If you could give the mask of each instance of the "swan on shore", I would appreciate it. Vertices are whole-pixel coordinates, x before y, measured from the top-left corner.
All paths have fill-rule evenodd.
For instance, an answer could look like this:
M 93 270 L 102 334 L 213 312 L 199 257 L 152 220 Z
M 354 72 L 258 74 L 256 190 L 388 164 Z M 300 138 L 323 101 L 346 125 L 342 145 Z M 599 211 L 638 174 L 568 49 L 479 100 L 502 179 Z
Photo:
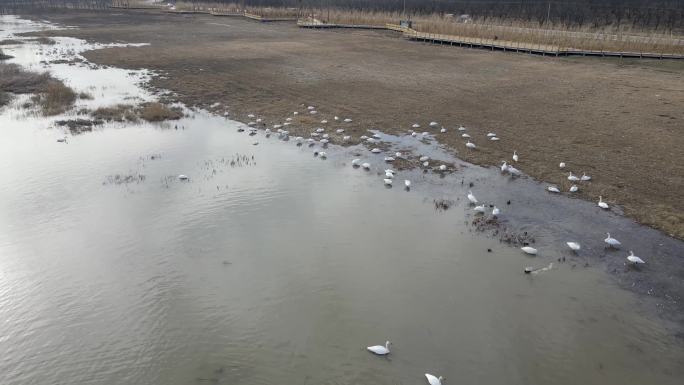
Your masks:
M 360 136 L 361 141 L 362 140 L 366 140 L 370 138 L 369 137 L 365 135 L 364 135 Z
M 351 140 L 351 136 L 350 136 L 346 135 L 348 136 L 343 136 L 343 140 L 346 141 L 347 141 Z
M 518 162 L 519 158 L 517 153 L 514 149 L 514 152 L 512 158 L 515 162 Z
M 367 350 L 377 355 L 386 355 L 390 353 L 389 346 L 391 345 L 390 341 L 386 341 L 386 342 L 385 346 L 379 345 L 371 346 L 367 347 Z
M 316 108 L 313 106 L 308 106 L 307 109 L 309 110 L 313 110 Z
M 421 156 L 419 159 L 419 161 L 423 162 L 429 160 L 429 157 L 427 156 Z
M 181 181 L 185 181 L 189 180 L 189 177 L 183 174 L 179 174 L 177 178 Z
M 599 202 L 597 204 L 600 208 L 605 209 L 609 209 L 609 205 L 606 203 L 602 201 L 602 196 L 599 196 Z
M 466 143 L 466 147 L 471 149 L 475 149 L 476 147 L 477 146 L 473 143 L 469 141 Z
M 633 251 L 630 250 L 630 255 L 628 256 L 627 257 L 628 262 L 635 265 L 638 264 L 645 264 L 645 261 L 644 261 L 639 257 L 635 255 L 634 255 Z
M 553 186 L 548 186 L 547 189 L 549 192 L 556 193 L 560 193 L 560 191 L 557 187 Z
M 497 207 L 495 205 L 492 211 L 492 216 L 496 216 L 500 214 L 500 209 Z
M 317 133 L 321 133 L 325 131 L 325 129 L 323 128 L 318 128 L 315 130 Z
M 359 166 L 361 161 L 360 159 L 356 158 L 357 159 L 353 159 L 351 163 L 353 167 L 354 166 Z
M 393 179 L 394 177 L 393 171 L 392 173 L 391 170 L 386 170 L 385 173 L 385 177 L 388 179 Z
M 345 123 L 349 123 L 352 122 L 352 119 L 348 118 L 345 118 L 344 121 Z
M 395 156 L 396 158 L 400 158 L 402 157 L 402 153 L 400 152 L 395 152 Z
M 394 157 L 388 156 L 389 157 L 385 157 L 384 160 L 386 162 L 392 162 L 396 159 Z
M 440 132 L 442 133 L 446 133 L 447 130 L 445 128 L 441 128 Z
M 496 134 L 491 132 L 490 132 L 485 136 L 490 137 L 496 137 Z
M 574 181 L 573 182 L 581 180 L 576 176 L 572 174 L 574 173 L 570 172 L 568 178 L 566 178 L 570 181 Z
M 418 134 L 414 131 L 412 131 L 411 134 L 412 137 L 416 137 L 417 135 Z
M 578 191 L 579 189 L 577 185 L 572 185 L 569 190 L 570 192 L 574 192 L 573 193 Z
M 425 161 L 425 163 L 424 161 L 422 165 L 425 167 L 428 167 L 429 165 L 429 161 Z
M 404 180 L 404 184 L 407 189 L 410 188 L 411 184 L 411 181 L 409 180 Z
M 473 210 L 479 213 L 485 213 L 486 209 L 485 203 L 474 207 Z
M 324 138 L 319 141 L 319 142 L 324 145 L 328 144 L 329 142 L 329 140 Z
M 295 111 L 294 110 L 293 115 L 295 115 L 295 116 L 299 114 L 299 112 Z
M 536 255 L 538 251 L 534 248 L 529 246 L 526 246 L 521 248 L 521 250 L 527 254 L 532 255 Z
M 477 204 L 478 202 L 478 201 L 472 192 L 472 191 L 469 190 L 467 196 L 467 198 L 471 204 Z
M 344 132 L 344 129 L 337 129 L 336 132 L 337 133 L 339 134 Z
M 334 120 L 337 121 L 339 120 L 339 117 L 338 116 L 334 116 Z
M 469 134 L 465 133 L 464 132 L 461 136 L 464 138 L 470 138 L 471 136 Z
M 382 151 L 378 148 L 374 148 L 370 151 L 373 153 L 379 153 Z
M 323 121 L 322 119 L 320 123 L 323 124 L 327 124 L 328 122 L 328 121 L 324 119 Z
M 586 174 L 584 171 L 583 174 L 580 179 L 582 181 L 587 181 L 591 180 L 591 176 L 586 175 Z
M 559 167 L 560 168 L 562 169 L 566 167 L 566 163 L 564 162 L 560 162 Z
M 610 233 L 607 233 L 607 238 L 604 239 L 604 242 L 610 246 L 608 247 L 618 248 L 621 244 L 618 240 L 612 237 L 611 237 Z
M 386 179 L 383 179 L 385 185 L 390 186 L 392 185 L 393 180 L 389 178 L 384 178 Z
M 497 137 L 491 137 L 490 140 L 493 141 L 498 141 L 501 139 Z
M 255 115 L 253 114 L 248 114 L 247 117 L 251 119 L 255 117 Z
M 501 170 L 502 173 L 504 173 L 508 171 L 507 161 L 506 163 L 506 161 L 502 161 Z
M 256 121 L 256 123 L 261 123 L 263 120 L 260 118 L 258 118 L 254 121 Z
M 418 123 L 414 123 L 412 126 L 412 128 L 420 128 L 420 125 Z
M 287 123 L 288 122 L 291 122 L 293 120 L 291 119 L 293 118 L 290 117 L 286 118 Z
M 579 243 L 575 242 L 566 242 L 567 245 L 570 249 L 574 251 L 578 251 L 581 249 L 581 245 Z
M 466 128 L 462 126 L 459 126 L 458 129 L 458 131 L 466 131 Z
M 364 163 L 361 165 L 365 170 L 369 170 L 370 168 L 370 164 L 366 162 L 367 163 Z
M 430 127 L 434 127 L 438 126 L 438 123 L 434 121 L 430 122 L 429 125 Z
M 447 166 L 442 164 L 442 165 L 439 166 L 439 170 L 441 171 L 445 171 L 447 170 Z
M 441 376 L 437 377 L 431 374 L 427 373 L 425 373 L 425 375 L 429 384 L 432 385 L 442 385 L 442 381 L 445 380 L 446 380 L 446 378 Z

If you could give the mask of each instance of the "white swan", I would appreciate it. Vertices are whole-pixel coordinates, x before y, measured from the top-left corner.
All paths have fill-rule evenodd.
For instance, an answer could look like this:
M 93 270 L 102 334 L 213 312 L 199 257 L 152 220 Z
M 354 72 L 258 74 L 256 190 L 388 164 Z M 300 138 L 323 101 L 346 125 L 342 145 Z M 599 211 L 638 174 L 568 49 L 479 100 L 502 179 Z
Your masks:
M 323 121 L 322 119 L 320 123 L 323 124 L 327 124 L 328 122 L 328 121 L 324 119 Z
M 475 149 L 476 147 L 477 146 L 473 143 L 469 141 L 466 143 L 466 147 L 470 148 L 471 149 Z
M 442 133 L 446 133 L 447 130 L 445 128 L 441 128 L 440 131 Z
M 353 159 L 351 163 L 353 167 L 354 166 L 359 166 L 361 161 L 360 159 L 356 158 L 357 159 Z
M 514 152 L 512 158 L 515 162 L 518 162 L 519 158 L 517 153 L 514 149 Z
M 318 128 L 315 130 L 317 133 L 321 133 L 325 131 L 325 129 L 323 128 Z
M 582 181 L 587 181 L 591 180 L 591 176 L 585 175 L 587 174 L 583 172 L 583 174 L 580 179 Z
M 391 157 L 385 157 L 384 160 L 386 162 L 392 162 L 396 159 L 395 158 L 390 156 Z
M 418 123 L 414 123 L 412 126 L 412 128 L 420 128 L 420 125 Z
M 429 166 L 429 162 L 428 161 L 424 161 L 426 162 L 422 162 L 424 163 L 422 164 L 424 167 L 428 167 Z
M 491 137 L 490 140 L 493 141 L 498 141 L 501 139 L 497 137 Z
M 523 247 L 522 246 L 521 250 L 526 253 L 532 255 L 536 255 L 537 253 L 537 249 L 527 246 Z
M 429 133 L 427 132 L 423 132 L 422 135 L 425 136 L 429 135 Z
M 553 186 L 549 186 L 548 188 L 547 186 L 547 190 L 550 192 L 555 193 L 560 193 L 560 191 L 557 187 Z
M 330 137 L 329 134 L 325 133 L 327 134 L 322 135 L 322 138 L 327 139 Z
M 388 179 L 392 179 L 394 178 L 394 174 L 391 172 L 386 171 L 385 173 L 385 177 Z
M 429 125 L 430 127 L 434 127 L 438 126 L 438 123 L 434 121 L 430 122 Z
M 262 121 L 262 119 L 261 118 L 257 118 L 255 121 L 257 122 L 255 123 L 261 123 Z
M 370 168 L 370 164 L 366 162 L 367 163 L 364 163 L 361 165 L 364 169 L 369 170 Z
M 379 153 L 382 151 L 378 148 L 374 148 L 370 151 L 373 153 Z
M 352 122 L 352 119 L 348 118 L 346 118 L 345 117 L 344 122 L 348 123 Z
M 390 341 L 386 341 L 386 342 L 385 346 L 379 345 L 371 346 L 367 347 L 367 350 L 375 354 L 380 355 L 386 355 L 390 353 L 389 346 L 391 345 Z
M 432 385 L 442 385 L 442 381 L 446 379 L 447 378 L 440 376 L 441 377 L 437 377 L 431 374 L 425 373 L 425 375 L 429 384 Z
M 423 162 L 429 160 L 429 157 L 427 156 L 421 156 L 419 159 L 419 161 Z
M 511 165 L 508 165 L 507 169 L 509 173 L 513 176 L 516 176 L 521 174 L 521 172 L 516 168 Z
M 497 207 L 495 205 L 492 211 L 492 216 L 496 216 L 500 214 L 500 209 Z
M 339 120 L 339 117 L 338 116 L 334 116 L 334 120 L 337 121 Z
M 392 179 L 386 178 L 384 179 L 383 180 L 385 185 L 391 186 L 393 181 Z
M 347 141 L 351 140 L 351 136 L 343 136 L 343 140 L 346 141 Z
M 360 136 L 361 141 L 362 140 L 366 140 L 370 138 L 369 137 L 365 135 L 364 135 Z
M 478 202 L 478 201 L 472 192 L 472 191 L 469 190 L 467 196 L 468 199 L 471 204 L 477 204 Z
M 445 171 L 447 168 L 447 166 L 445 165 L 440 165 L 439 168 L 440 171 Z
M 464 131 L 467 129 L 465 127 L 461 126 L 458 128 L 458 131 Z
M 630 254 L 631 255 L 627 256 L 627 260 L 631 263 L 636 265 L 637 264 L 645 264 L 645 261 L 644 261 L 639 257 L 635 255 L 634 255 L 633 251 L 630 250 Z
M 469 138 L 472 136 L 468 135 L 470 134 L 464 133 L 462 135 L 463 138 Z
M 329 142 L 329 140 L 324 138 L 320 140 L 320 143 L 324 145 L 328 144 Z
M 295 116 L 299 114 L 299 112 L 295 111 L 294 110 L 293 115 L 295 115 Z
M 409 180 L 404 180 L 404 183 L 406 188 L 410 188 L 411 184 L 411 181 Z
M 490 132 L 485 136 L 490 137 L 496 137 L 496 134 L 491 132 Z
M 288 122 L 292 121 L 292 119 L 293 118 L 289 117 L 287 118 L 286 119 L 287 123 Z
M 307 109 L 309 110 L 313 110 L 316 108 L 313 106 L 308 106 Z
M 402 157 L 402 153 L 400 152 L 395 152 L 395 156 L 396 158 L 400 158 Z
M 251 119 L 255 117 L 255 115 L 253 114 L 248 114 L 247 117 Z
M 336 132 L 337 133 L 339 134 L 344 132 L 344 129 L 337 129 Z
M 575 242 L 566 242 L 566 243 L 570 249 L 574 251 L 578 251 L 581 249 L 581 245 L 579 243 Z
M 559 167 L 560 169 L 561 167 L 561 169 L 566 167 L 566 163 L 564 162 L 560 162 Z
M 417 135 L 418 134 L 414 131 L 412 131 L 411 134 L 412 137 L 416 137 Z
M 476 206 L 472 209 L 475 211 L 481 213 L 485 213 L 486 209 L 486 207 L 483 203 L 482 205 Z
M 182 181 L 186 181 L 189 180 L 189 177 L 183 174 L 179 174 L 177 178 Z
M 579 181 L 580 179 L 571 172 L 570 171 L 568 178 L 566 178 L 570 181 Z
M 505 173 L 508 169 L 507 163 L 506 161 L 502 161 L 501 170 L 502 173 Z
M 577 185 L 572 185 L 569 190 L 570 192 L 574 192 L 573 193 L 578 191 L 579 190 Z
M 597 205 L 601 208 L 604 209 L 609 209 L 609 205 L 606 203 L 602 201 L 602 196 L 599 196 L 599 201 Z
M 325 152 L 321 152 L 320 151 L 319 156 L 322 159 L 326 159 L 327 157 L 327 153 Z
M 308 112 L 313 115 L 317 114 L 317 111 L 313 110 Z
M 616 248 L 620 246 L 621 244 L 618 240 L 612 237 L 611 237 L 610 233 L 607 233 L 607 238 L 604 239 L 604 242 L 610 246 L 608 247 L 612 247 Z

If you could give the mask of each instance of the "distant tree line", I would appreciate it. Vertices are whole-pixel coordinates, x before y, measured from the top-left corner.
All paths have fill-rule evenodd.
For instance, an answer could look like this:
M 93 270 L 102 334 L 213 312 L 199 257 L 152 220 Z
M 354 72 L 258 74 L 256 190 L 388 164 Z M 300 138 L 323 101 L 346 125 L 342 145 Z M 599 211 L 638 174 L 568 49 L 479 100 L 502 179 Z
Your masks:
M 684 0 L 183 0 L 192 3 L 237 3 L 245 6 L 260 7 L 289 7 L 303 9 L 335 8 L 359 10 L 397 12 L 406 11 L 408 15 L 433 13 L 461 15 L 466 14 L 478 19 L 494 18 L 501 19 L 531 21 L 543 24 L 548 22 L 570 26 L 584 26 L 599 27 L 609 25 L 620 27 L 650 28 L 680 32 L 684 31 Z M 105 8 L 112 4 L 112 0 L 0 0 L 0 9 L 13 9 L 27 7 Z M 176 0 L 167 0 L 172 3 Z

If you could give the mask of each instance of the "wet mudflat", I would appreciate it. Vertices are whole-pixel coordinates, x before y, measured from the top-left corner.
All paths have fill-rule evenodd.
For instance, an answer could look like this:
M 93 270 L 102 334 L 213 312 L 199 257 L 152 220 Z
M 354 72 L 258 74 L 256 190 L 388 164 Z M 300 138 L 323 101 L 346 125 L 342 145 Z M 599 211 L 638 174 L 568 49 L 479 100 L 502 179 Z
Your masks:
M 542 186 L 526 178 L 516 179 L 458 161 L 437 146 L 409 137 L 381 136 L 387 147 L 453 163 L 458 170 L 443 174 L 418 170 L 397 171 L 397 181 L 412 180 L 412 190 L 383 186 L 383 154 L 373 155 L 363 147 L 327 148 L 327 160 L 313 155 L 322 148 L 239 131 L 244 125 L 197 110 L 177 121 L 158 123 L 104 123 L 81 135 L 71 135 L 53 122 L 77 117 L 76 112 L 45 119 L 21 108 L 20 98 L 0 112 L 0 213 L 0 316 L 3 326 L 2 384 L 53 383 L 114 384 L 266 384 L 351 383 L 421 384 L 424 371 L 446 376 L 448 383 L 675 384 L 684 376 L 684 352 L 678 326 L 657 315 L 654 309 L 668 301 L 621 289 L 605 266 L 633 282 L 644 281 L 682 250 L 680 243 L 586 202 L 545 194 Z M 90 87 L 92 108 L 132 99 L 146 102 L 154 97 L 139 87 L 146 74 L 84 65 L 53 64 L 48 67 L 59 78 L 67 68 L 74 76 L 62 78 L 79 92 Z M 479 230 L 465 196 L 470 188 L 481 200 L 501 207 L 500 223 Z M 640 271 L 624 266 L 625 251 L 603 250 L 604 228 L 643 256 L 652 256 Z M 499 239 L 503 232 L 532 235 L 540 254 L 532 258 Z M 372 356 L 364 348 L 389 339 L 393 344 L 389 360 Z M 28 43 L 7 50 L 29 63 L 41 48 Z M 568 239 L 581 241 L 584 249 L 576 256 L 563 246 Z M 351 159 L 359 157 L 370 163 L 370 171 L 351 167 Z M 525 266 L 551 267 L 536 274 L 523 274 Z M 78 83 L 92 71 L 103 71 L 90 82 Z M 61 44 L 85 44 L 79 40 L 56 41 Z M 450 201 L 436 211 L 435 201 Z

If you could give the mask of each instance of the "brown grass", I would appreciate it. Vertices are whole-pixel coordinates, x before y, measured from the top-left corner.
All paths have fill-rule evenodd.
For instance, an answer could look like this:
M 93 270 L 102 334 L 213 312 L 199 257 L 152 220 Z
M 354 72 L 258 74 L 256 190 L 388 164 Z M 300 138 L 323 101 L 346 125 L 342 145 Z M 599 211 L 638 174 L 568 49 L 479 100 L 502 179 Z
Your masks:
M 54 39 L 46 37 L 39 37 L 35 39 L 35 41 L 41 44 L 52 45 L 56 44 L 56 42 Z
M 166 120 L 177 120 L 183 117 L 181 110 L 169 108 L 160 103 L 154 102 L 152 103 L 148 103 L 142 106 L 138 111 L 138 115 L 143 119 L 149 122 L 158 122 Z
M 7 92 L 20 94 L 41 92 L 45 90 L 49 81 L 52 79 L 49 74 L 26 71 L 16 64 L 0 64 L 0 90 Z
M 23 41 L 10 39 L 8 39 L 0 41 L 0 45 L 14 45 L 23 44 Z
M 6 60 L 12 58 L 12 56 L 4 54 L 4 53 L 1 48 L 0 51 L 0 60 Z
M 59 81 L 51 80 L 48 83 L 44 91 L 38 93 L 31 98 L 34 104 L 40 107 L 44 115 L 50 116 L 62 113 L 69 109 L 75 101 L 77 96 L 73 90 Z
M 101 107 L 93 111 L 90 115 L 94 118 L 99 120 L 108 121 L 114 121 L 118 122 L 129 121 L 137 121 L 138 119 L 133 106 L 120 104 L 115 106 L 109 107 Z

